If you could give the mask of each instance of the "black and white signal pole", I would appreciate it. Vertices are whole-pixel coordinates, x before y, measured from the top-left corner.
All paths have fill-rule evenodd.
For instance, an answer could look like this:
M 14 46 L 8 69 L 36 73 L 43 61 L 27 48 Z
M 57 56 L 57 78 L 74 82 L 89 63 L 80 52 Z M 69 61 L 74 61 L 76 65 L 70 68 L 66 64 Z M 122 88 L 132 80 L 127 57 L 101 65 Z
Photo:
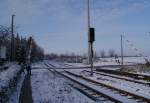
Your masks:
M 11 31 L 11 54 L 10 58 L 11 56 L 10 60 L 13 61 L 14 61 L 15 56 L 15 52 L 14 45 L 15 47 L 14 42 L 14 19 L 15 15 L 13 13 L 12 18 Z

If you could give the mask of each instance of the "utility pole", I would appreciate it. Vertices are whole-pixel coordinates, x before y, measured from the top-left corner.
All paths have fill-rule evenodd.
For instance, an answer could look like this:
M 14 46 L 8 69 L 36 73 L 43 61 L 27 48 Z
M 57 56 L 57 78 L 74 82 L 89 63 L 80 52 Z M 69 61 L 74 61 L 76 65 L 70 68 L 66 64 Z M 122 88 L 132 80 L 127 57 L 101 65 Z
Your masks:
M 124 65 L 124 61 L 122 60 L 124 60 L 123 56 L 124 58 L 123 53 L 123 35 L 121 35 L 121 65 L 123 66 Z
M 87 20 L 88 24 L 88 41 L 90 41 L 89 40 L 90 36 L 89 38 L 90 33 L 89 28 L 90 30 L 90 2 L 91 1 L 87 0 L 87 18 L 88 22 Z M 88 43 L 88 64 L 90 64 L 91 60 L 90 61 L 91 49 L 91 43 L 89 42 Z
M 90 23 L 90 0 L 87 0 L 87 13 L 88 27 L 88 64 L 92 65 L 91 66 L 91 77 L 93 74 L 93 53 L 94 55 L 93 50 L 93 43 L 95 40 L 95 28 L 91 28 Z
M 10 60 L 13 61 L 14 61 L 15 57 L 15 50 L 14 37 L 14 19 L 15 15 L 13 13 L 12 18 L 11 31 L 11 56 Z

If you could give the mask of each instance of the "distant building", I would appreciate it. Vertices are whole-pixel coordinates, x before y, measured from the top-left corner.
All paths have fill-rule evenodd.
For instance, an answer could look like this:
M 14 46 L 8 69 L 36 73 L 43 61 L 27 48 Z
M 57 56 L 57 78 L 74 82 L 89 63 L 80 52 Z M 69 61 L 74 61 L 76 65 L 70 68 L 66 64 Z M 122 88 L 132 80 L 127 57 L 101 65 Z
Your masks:
M 2 45 L 0 47 L 0 59 L 6 59 L 6 46 Z
M 6 58 L 6 46 L 1 40 L 0 45 L 0 60 L 5 60 Z

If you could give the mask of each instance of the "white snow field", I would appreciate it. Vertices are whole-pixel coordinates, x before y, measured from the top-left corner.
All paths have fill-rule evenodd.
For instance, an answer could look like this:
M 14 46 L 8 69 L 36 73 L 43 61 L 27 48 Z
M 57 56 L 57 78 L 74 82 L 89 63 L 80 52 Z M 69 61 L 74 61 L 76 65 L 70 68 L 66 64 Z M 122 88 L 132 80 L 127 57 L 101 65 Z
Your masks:
M 32 90 L 32 95 L 34 103 L 96 103 L 84 95 L 79 92 L 68 85 L 68 80 L 60 76 L 54 74 L 47 69 L 43 69 L 41 65 L 41 69 L 36 69 L 32 70 L 31 82 Z M 42 62 L 41 64 L 43 65 Z
M 137 63 L 145 63 L 145 60 L 144 60 L 146 58 L 146 59 L 149 59 L 149 57 L 125 57 L 123 58 L 124 59 L 124 63 L 127 65 L 127 64 L 137 64 Z M 100 58 L 100 61 L 99 62 L 105 62 L 107 66 L 109 64 L 109 65 L 114 63 L 114 64 L 117 64 L 116 61 L 115 61 L 116 59 L 113 56 L 112 58 Z M 121 61 L 121 57 L 118 57 L 118 60 Z M 110 63 L 110 64 L 109 64 Z
M 146 75 L 150 75 L 150 67 L 145 68 L 144 66 L 144 68 L 138 65 L 136 64 L 144 64 L 147 62 L 143 59 L 148 59 L 150 62 L 150 58 L 149 60 L 150 57 L 128 57 L 124 57 L 124 65 L 136 65 L 138 66 L 133 67 L 135 68 L 130 68 L 132 69 L 132 73 L 133 72 Z M 99 60 L 93 63 L 95 67 L 96 66 L 110 66 L 115 65 L 113 66 L 117 65 L 121 65 L 117 63 L 115 58 L 113 57 L 111 58 L 99 58 Z M 69 63 L 65 62 L 64 63 L 69 65 L 68 68 L 69 66 L 72 67 L 70 66 L 79 67 L 89 66 L 89 65 L 82 63 Z M 121 68 L 118 67 L 102 67 L 102 69 L 117 70 Z M 121 61 L 121 60 L 120 56 L 118 59 Z M 55 62 L 54 66 L 56 64 Z M 52 61 L 51 63 L 53 63 Z
M 114 57 L 110 58 L 99 58 L 99 60 L 95 62 L 94 61 L 94 66 L 98 66 L 111 65 L 120 65 L 115 61 L 118 60 L 121 62 L 121 57 L 118 57 L 118 59 L 114 59 L 116 58 Z M 137 64 L 141 64 L 145 63 L 145 58 L 149 60 L 150 60 L 150 57 L 124 57 L 124 64 L 127 65 Z M 81 63 L 66 63 L 68 64 L 76 66 L 84 66 L 87 64 Z

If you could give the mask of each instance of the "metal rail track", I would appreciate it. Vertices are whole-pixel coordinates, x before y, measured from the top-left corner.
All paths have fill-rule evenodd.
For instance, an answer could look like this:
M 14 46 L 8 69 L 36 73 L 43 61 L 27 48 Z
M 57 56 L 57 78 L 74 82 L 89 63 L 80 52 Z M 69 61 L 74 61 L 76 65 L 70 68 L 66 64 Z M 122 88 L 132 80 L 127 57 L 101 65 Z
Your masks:
M 82 93 L 91 99 L 98 102 L 99 101 L 104 102 L 108 101 L 106 102 L 115 103 L 122 103 L 122 102 L 109 96 L 94 89 L 76 80 L 71 78 L 68 76 L 58 71 L 53 68 L 54 69 L 50 68 L 48 70 L 53 73 L 56 74 L 57 72 L 57 74 L 62 76 L 66 78 L 72 82 L 74 82 L 69 84 L 69 85 Z M 46 66 L 50 66 L 48 64 L 50 63 L 47 64 L 45 63 Z M 55 67 L 54 65 L 53 67 Z
M 106 76 L 114 78 L 123 80 L 135 83 L 142 84 L 146 86 L 150 86 L 150 82 L 146 81 L 147 82 L 143 81 L 136 80 L 134 79 L 126 78 L 116 75 L 106 73 L 102 73 L 97 71 L 94 71 L 95 74 Z M 83 70 L 85 71 L 90 73 L 91 72 L 87 70 Z M 71 66 L 72 65 L 64 64 L 67 66 Z M 144 76 L 146 75 L 141 75 Z
M 123 80 L 136 83 L 145 85 L 150 86 L 150 82 L 144 82 L 137 80 L 126 78 L 113 75 L 107 73 L 103 73 L 95 71 L 93 72 L 96 74 L 106 76 L 114 78 Z M 91 73 L 89 72 L 91 71 L 86 70 L 83 71 Z
M 66 75 L 63 73 L 56 71 L 58 70 L 53 69 L 53 71 L 57 72 L 56 73 L 61 75 L 67 78 L 72 81 L 76 84 L 76 85 L 77 86 L 71 85 L 75 88 L 80 91 L 84 94 L 91 98 L 95 98 L 92 100 L 98 100 L 97 97 L 102 97 L 107 98 L 103 100 L 111 100 L 113 102 L 117 103 L 121 103 L 123 102 L 106 94 L 96 90 L 91 87 L 88 86 L 82 83 L 77 80 L 70 77 L 71 76 Z M 94 84 L 92 85 L 96 85 L 100 87 L 103 87 L 112 91 L 113 92 L 120 94 L 121 96 L 125 96 L 125 97 L 129 96 L 128 100 L 129 99 L 136 100 L 137 102 L 148 103 L 150 102 L 150 99 L 140 95 L 134 94 L 130 92 L 124 91 L 126 90 L 119 89 L 115 87 L 109 86 L 111 85 L 106 85 L 106 84 L 95 81 L 84 77 L 80 75 L 75 74 L 71 72 L 64 70 L 66 74 L 68 74 L 75 77 L 82 79 L 88 82 Z M 90 91 L 92 92 L 89 92 Z
M 90 66 L 81 66 L 81 67 L 75 67 L 76 66 L 68 65 L 68 64 L 64 64 L 64 65 L 67 65 L 71 67 L 63 67 L 63 68 L 57 68 L 56 66 L 55 69 L 90 69 L 91 67 Z M 102 65 L 102 66 L 94 66 L 94 68 L 97 68 L 98 69 L 98 68 L 103 68 L 103 67 L 112 67 L 112 68 L 116 68 L 116 67 L 123 67 L 121 65 Z M 124 66 L 136 66 L 136 65 L 124 65 Z M 51 64 L 50 64 L 51 65 Z M 71 66 L 72 66 L 72 67 Z
M 108 70 L 104 69 L 96 68 L 96 71 L 101 72 L 112 74 L 124 76 L 129 77 L 140 80 L 143 80 L 150 81 L 150 76 L 146 75 L 139 74 L 133 73 L 125 72 L 114 70 Z
M 130 80 L 122 77 L 118 77 L 112 76 L 110 77 L 114 77 L 120 79 L 118 78 L 123 79 L 124 79 L 124 80 L 133 82 L 141 84 L 149 85 L 150 87 L 150 83 L 145 83 L 137 80 L 143 80 L 150 81 L 150 76 L 146 75 L 132 73 L 119 71 L 115 70 L 111 70 L 101 69 L 99 67 L 95 67 L 97 72 L 99 72 L 99 74 L 103 75 L 105 75 L 100 73 L 102 72 L 103 73 L 107 73 L 108 75 L 106 76 L 111 76 L 108 74 L 111 74 L 123 76 L 133 78 L 136 80 Z M 48 64 L 52 66 L 52 68 L 55 67 L 53 68 L 60 69 L 83 69 L 88 68 L 89 70 L 89 67 L 70 67 L 62 68 L 58 68 L 50 64 Z
M 84 77 L 73 73 L 68 71 L 64 71 L 67 73 L 71 75 L 85 80 L 94 84 L 95 85 L 102 86 L 108 89 L 112 89 L 110 90 L 115 91 L 118 93 L 120 93 L 120 95 L 129 96 L 130 96 L 130 99 L 135 99 L 139 102 L 143 102 L 150 103 L 150 99 L 143 96 L 142 96 L 135 94 L 134 94 L 130 92 L 128 92 L 124 90 L 114 87 L 110 85 L 106 85 L 106 84 L 95 81 Z
M 98 91 L 97 90 L 90 87 L 74 79 L 73 79 L 66 75 L 62 73 L 55 70 L 49 69 L 48 70 L 54 73 L 56 73 L 68 79 L 72 82 L 74 82 L 69 84 L 71 86 L 85 95 L 91 99 L 98 102 L 99 101 L 103 102 L 106 101 L 104 102 L 118 103 L 122 103 L 122 102 L 118 100 L 103 93 Z
M 150 76 L 146 75 L 139 74 L 126 72 L 119 71 L 115 70 L 111 70 L 101 69 L 103 67 L 113 67 L 111 68 L 115 67 L 119 67 L 122 65 L 106 65 L 102 66 L 94 66 L 94 68 L 95 68 L 97 72 L 104 72 L 105 73 L 117 75 L 129 77 L 139 80 L 143 80 L 150 81 Z M 55 69 L 89 69 L 92 67 L 86 66 L 82 67 L 67 67 L 61 68 L 59 67 L 60 68 L 55 67 Z M 124 65 L 127 66 L 136 66 L 134 65 Z M 52 66 L 54 65 L 49 64 Z

